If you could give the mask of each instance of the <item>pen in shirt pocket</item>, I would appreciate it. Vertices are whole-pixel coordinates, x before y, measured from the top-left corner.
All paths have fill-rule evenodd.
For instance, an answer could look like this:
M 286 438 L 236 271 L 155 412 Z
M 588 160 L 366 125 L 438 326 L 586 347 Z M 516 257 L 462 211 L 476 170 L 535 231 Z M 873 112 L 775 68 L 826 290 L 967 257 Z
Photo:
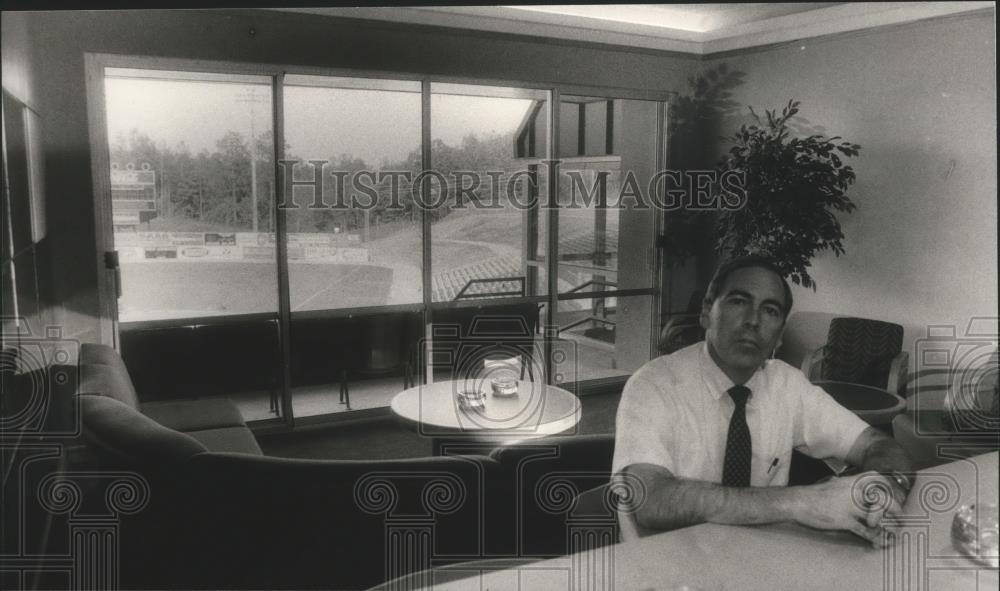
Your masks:
M 779 462 L 779 458 L 775 457 L 771 463 L 767 471 L 768 474 L 770 474 L 772 470 L 778 466 Z

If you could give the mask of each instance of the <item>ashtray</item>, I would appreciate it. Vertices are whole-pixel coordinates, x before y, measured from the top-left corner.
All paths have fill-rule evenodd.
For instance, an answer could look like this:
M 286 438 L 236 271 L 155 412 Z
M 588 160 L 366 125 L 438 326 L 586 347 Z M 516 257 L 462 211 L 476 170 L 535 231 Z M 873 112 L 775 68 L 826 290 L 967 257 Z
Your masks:
M 517 396 L 518 392 L 518 384 L 517 380 L 511 377 L 499 377 L 491 379 L 491 385 L 494 396 L 505 397 Z
M 465 410 L 480 410 L 485 408 L 486 396 L 483 392 L 472 390 L 465 390 L 457 393 L 456 398 L 460 407 Z
M 1000 557 L 998 553 L 998 505 L 994 503 L 982 503 L 962 506 L 955 515 L 952 526 L 952 539 L 956 548 L 974 560 L 992 568 L 998 568 Z

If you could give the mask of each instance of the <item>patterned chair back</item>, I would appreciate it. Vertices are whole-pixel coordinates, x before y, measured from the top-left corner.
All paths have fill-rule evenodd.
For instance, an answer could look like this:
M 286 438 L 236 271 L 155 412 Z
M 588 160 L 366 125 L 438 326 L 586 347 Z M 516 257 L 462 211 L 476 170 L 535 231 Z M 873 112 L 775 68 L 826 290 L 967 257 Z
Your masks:
M 890 367 L 894 358 L 902 349 L 903 327 L 897 324 L 861 318 L 836 318 L 831 321 L 822 362 L 821 379 L 857 383 L 883 388 L 887 386 Z

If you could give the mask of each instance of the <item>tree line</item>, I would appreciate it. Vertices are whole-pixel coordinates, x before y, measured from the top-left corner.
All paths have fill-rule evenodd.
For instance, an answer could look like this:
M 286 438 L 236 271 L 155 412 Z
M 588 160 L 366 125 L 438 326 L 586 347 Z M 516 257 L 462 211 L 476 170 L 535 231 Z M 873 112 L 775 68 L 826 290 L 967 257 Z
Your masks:
M 151 228 L 250 231 L 256 226 L 260 232 L 273 232 L 275 225 L 273 206 L 275 199 L 273 132 L 269 130 L 251 140 L 239 132 L 229 131 L 217 140 L 212 150 L 204 149 L 195 154 L 183 141 L 172 147 L 156 142 L 145 133 L 133 128 L 128 135 L 120 134 L 111 145 L 111 161 L 123 166 L 131 163 L 138 167 L 147 162 L 155 172 L 159 216 L 151 222 Z M 389 201 L 388 186 L 379 187 L 379 203 L 367 212 L 349 209 L 310 209 L 306 207 L 287 210 L 288 231 L 309 232 L 355 231 L 368 224 L 376 225 L 398 221 L 417 221 L 416 209 L 408 191 L 401 191 L 402 210 L 387 208 Z M 466 134 L 458 145 L 450 145 L 439 139 L 432 141 L 432 158 L 435 170 L 447 175 L 454 171 L 516 170 L 512 133 L 480 135 Z M 352 173 L 363 170 L 376 170 L 370 163 L 349 153 L 329 156 L 327 169 Z M 421 170 L 421 151 L 416 147 L 400 162 L 383 162 L 378 170 L 410 171 L 414 176 Z M 296 180 L 312 179 L 312 168 L 308 165 L 294 167 Z M 447 216 L 455 205 L 453 201 L 430 213 L 436 220 Z M 335 182 L 326 182 L 324 188 L 324 201 L 335 202 Z M 286 160 L 302 160 L 287 143 L 284 151 Z

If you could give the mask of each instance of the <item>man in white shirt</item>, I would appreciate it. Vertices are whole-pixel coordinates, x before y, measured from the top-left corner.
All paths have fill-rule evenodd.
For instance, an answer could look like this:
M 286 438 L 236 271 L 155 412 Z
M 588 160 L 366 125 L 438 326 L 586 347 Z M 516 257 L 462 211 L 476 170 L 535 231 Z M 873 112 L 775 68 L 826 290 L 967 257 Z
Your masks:
M 613 472 L 618 480 L 642 489 L 642 504 L 620 518 L 623 539 L 704 522 L 747 524 L 792 521 L 816 528 L 848 530 L 879 546 L 885 543 L 883 519 L 898 512 L 912 485 L 911 462 L 898 444 L 838 404 L 797 369 L 771 357 L 780 340 L 792 302 L 791 290 L 779 271 L 766 259 L 746 256 L 721 266 L 707 289 L 700 320 L 706 331 L 705 341 L 651 361 L 635 373 L 625 387 L 618 410 Z M 809 486 L 787 487 L 792 448 L 818 458 L 836 458 L 867 471 L 859 476 L 837 478 Z

